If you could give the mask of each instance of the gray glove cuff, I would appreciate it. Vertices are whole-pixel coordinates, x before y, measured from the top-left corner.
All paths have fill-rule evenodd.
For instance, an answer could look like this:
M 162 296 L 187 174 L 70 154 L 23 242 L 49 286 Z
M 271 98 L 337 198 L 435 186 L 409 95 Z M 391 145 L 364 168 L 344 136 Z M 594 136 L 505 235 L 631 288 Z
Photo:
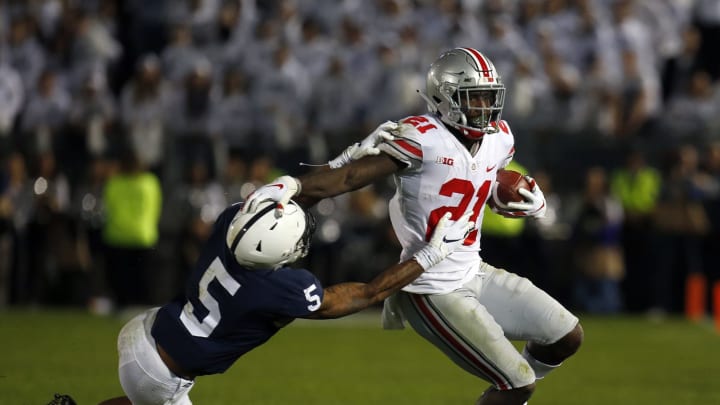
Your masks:
M 352 161 L 351 153 L 355 148 L 359 144 L 354 144 L 347 148 L 339 155 L 335 158 L 329 161 L 328 164 L 331 169 L 336 169 L 342 167 L 346 165 Z

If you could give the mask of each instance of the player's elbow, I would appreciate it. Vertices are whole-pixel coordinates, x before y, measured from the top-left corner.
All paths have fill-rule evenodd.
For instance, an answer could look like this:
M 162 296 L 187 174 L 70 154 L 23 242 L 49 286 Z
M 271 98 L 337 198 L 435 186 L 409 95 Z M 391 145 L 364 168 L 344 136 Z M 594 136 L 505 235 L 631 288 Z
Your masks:
M 347 166 L 330 171 L 314 173 L 301 177 L 302 185 L 302 194 L 300 197 L 314 201 L 318 201 L 325 198 L 331 198 L 356 189 L 359 181 L 357 171 Z
M 341 180 L 340 185 L 344 192 L 355 190 L 360 188 L 366 185 L 368 182 L 362 179 L 361 172 L 358 168 L 354 167 L 350 167 L 345 174 Z
M 345 171 L 342 174 L 342 186 L 347 191 L 359 189 L 376 181 L 383 179 L 401 169 L 401 164 L 388 155 L 382 154 L 375 156 L 366 156 L 344 167 Z

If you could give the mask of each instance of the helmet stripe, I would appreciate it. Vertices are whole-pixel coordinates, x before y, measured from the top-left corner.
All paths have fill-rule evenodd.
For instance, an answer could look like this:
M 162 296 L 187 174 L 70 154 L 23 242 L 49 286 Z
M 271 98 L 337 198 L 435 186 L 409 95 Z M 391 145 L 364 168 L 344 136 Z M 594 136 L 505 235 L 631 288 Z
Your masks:
M 494 80 L 490 73 L 490 68 L 488 64 L 482 54 L 478 51 L 472 48 L 460 48 L 472 56 L 476 63 L 480 68 L 482 74 L 491 82 Z
M 264 208 L 260 211 L 248 221 L 238 233 L 232 243 L 230 247 L 230 251 L 234 254 L 235 250 L 243 236 L 245 235 L 252 225 L 270 211 L 276 208 L 276 205 L 270 204 Z

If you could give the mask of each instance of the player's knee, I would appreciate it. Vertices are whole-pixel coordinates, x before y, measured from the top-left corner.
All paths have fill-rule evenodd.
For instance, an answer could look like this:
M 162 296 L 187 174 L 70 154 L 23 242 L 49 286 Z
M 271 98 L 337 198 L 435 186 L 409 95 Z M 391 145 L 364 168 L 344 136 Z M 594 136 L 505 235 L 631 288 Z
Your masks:
M 531 383 L 531 384 L 511 390 L 515 393 L 514 397 L 520 401 L 527 401 L 531 397 L 534 392 L 536 387 L 536 383 Z
M 524 386 L 510 389 L 502 390 L 495 386 L 489 387 L 477 401 L 476 405 L 486 404 L 507 403 L 522 403 L 529 400 L 536 388 L 536 384 L 534 382 Z
M 565 358 L 569 357 L 578 351 L 584 339 L 584 331 L 579 322 L 573 329 L 556 343 L 557 347 L 556 348 L 560 353 L 561 357 Z

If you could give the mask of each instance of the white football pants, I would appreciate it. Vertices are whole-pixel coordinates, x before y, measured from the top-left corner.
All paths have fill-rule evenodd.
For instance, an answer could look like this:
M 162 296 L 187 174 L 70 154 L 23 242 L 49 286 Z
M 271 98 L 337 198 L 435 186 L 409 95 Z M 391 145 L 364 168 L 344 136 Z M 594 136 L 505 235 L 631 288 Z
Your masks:
M 122 387 L 126 395 L 134 405 L 192 405 L 188 394 L 195 382 L 181 378 L 170 371 L 159 356 L 151 330 L 158 308 L 153 308 L 133 318 L 122 329 L 118 338 L 119 366 L 119 376 Z
M 422 336 L 440 349 L 457 364 L 468 372 L 494 384 L 500 390 L 517 388 L 536 382 L 535 373 L 527 361 L 513 345 L 510 340 L 523 340 L 546 344 L 554 343 L 571 331 L 578 324 L 578 319 L 558 302 L 527 279 L 481 262 L 479 274 L 460 288 L 450 293 L 425 295 L 400 292 L 386 301 L 384 316 L 397 311 Z

